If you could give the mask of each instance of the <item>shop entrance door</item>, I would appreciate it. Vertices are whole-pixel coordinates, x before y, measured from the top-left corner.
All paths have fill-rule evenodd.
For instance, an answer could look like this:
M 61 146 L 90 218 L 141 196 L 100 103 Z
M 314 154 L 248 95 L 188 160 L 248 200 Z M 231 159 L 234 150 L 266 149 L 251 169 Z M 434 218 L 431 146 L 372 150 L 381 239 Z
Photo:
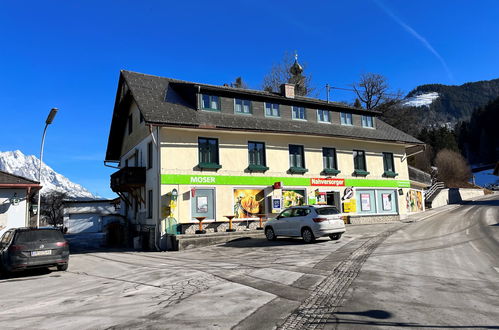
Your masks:
M 341 208 L 340 193 L 338 192 L 327 192 L 326 195 L 326 199 L 327 205 L 331 205 L 336 207 L 341 213 Z

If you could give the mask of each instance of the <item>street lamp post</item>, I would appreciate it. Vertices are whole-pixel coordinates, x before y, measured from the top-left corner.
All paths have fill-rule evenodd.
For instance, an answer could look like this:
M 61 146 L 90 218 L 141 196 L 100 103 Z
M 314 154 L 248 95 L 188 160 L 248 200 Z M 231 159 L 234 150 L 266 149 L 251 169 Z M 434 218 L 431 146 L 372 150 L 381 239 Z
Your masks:
M 47 128 L 52 122 L 58 110 L 57 108 L 52 108 L 49 114 L 46 119 L 45 124 L 46 124 L 43 133 L 42 137 L 40 153 L 39 174 L 38 178 L 39 180 L 40 185 L 41 183 L 41 172 L 42 168 L 43 156 L 44 142 Z M 40 226 L 40 216 L 41 210 L 40 206 L 41 198 L 41 189 L 38 193 L 37 211 L 37 222 L 36 227 L 39 228 Z

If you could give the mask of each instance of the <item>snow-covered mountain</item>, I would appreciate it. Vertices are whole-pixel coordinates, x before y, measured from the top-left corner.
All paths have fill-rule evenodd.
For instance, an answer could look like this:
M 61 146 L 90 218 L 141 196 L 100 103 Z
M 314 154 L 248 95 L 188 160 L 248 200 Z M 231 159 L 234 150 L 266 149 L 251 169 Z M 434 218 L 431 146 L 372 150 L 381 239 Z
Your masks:
M 407 106 L 419 107 L 426 106 L 424 107 L 429 107 L 432 102 L 440 96 L 437 92 L 430 92 L 428 93 L 423 93 L 419 94 L 406 98 L 406 100 L 402 103 Z
M 42 195 L 54 191 L 66 193 L 69 198 L 80 199 L 95 199 L 100 198 L 91 193 L 81 185 L 72 182 L 68 179 L 55 171 L 44 163 L 42 164 Z M 38 181 L 38 171 L 40 162 L 38 158 L 33 155 L 24 155 L 21 151 L 17 150 L 13 151 L 0 152 L 0 170 L 27 178 L 33 180 Z

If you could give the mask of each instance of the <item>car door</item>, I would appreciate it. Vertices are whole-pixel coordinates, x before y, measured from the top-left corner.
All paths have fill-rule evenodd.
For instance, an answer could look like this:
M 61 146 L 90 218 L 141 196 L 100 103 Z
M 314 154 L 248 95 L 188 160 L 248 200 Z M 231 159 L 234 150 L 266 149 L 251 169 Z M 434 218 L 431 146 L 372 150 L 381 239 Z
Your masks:
M 275 235 L 288 235 L 288 222 L 293 213 L 293 209 L 289 208 L 281 212 L 276 218 L 275 222 L 273 222 L 272 226 L 274 230 Z
M 291 236 L 301 236 L 301 230 L 305 222 L 306 217 L 307 217 L 310 212 L 310 209 L 306 207 L 298 207 L 300 208 L 295 208 L 291 218 L 290 216 L 287 224 L 288 228 L 288 235 Z

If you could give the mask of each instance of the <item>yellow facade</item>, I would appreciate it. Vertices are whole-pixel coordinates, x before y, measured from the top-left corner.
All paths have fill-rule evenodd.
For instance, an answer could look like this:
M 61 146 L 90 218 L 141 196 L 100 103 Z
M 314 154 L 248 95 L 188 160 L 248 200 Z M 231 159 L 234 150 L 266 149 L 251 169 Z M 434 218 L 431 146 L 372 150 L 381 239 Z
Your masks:
M 160 162 L 162 175 L 221 176 L 247 177 L 314 178 L 326 178 L 321 173 L 323 169 L 322 147 L 336 148 L 338 168 L 341 172 L 334 178 L 377 180 L 409 180 L 404 144 L 303 135 L 255 133 L 201 129 L 160 128 Z M 263 189 L 267 200 L 272 194 L 274 189 L 268 185 L 232 184 L 228 185 L 206 184 L 170 184 L 164 181 L 161 187 L 161 196 L 167 196 L 175 188 L 180 194 L 173 215 L 181 223 L 193 222 L 191 211 L 192 207 L 192 188 L 202 189 L 215 188 L 215 221 L 226 221 L 225 215 L 234 214 L 234 189 L 250 188 L 255 189 Z M 219 139 L 219 162 L 222 167 L 216 171 L 201 171 L 196 169 L 198 162 L 198 137 Z M 246 170 L 248 166 L 248 141 L 264 142 L 266 147 L 266 166 L 270 168 L 264 173 L 251 173 Z M 304 175 L 288 174 L 289 165 L 289 144 L 304 145 L 305 167 L 309 170 Z M 365 150 L 367 170 L 371 173 L 364 178 L 352 176 L 354 169 L 353 150 Z M 395 170 L 399 175 L 394 179 L 383 178 L 383 152 L 393 153 Z M 313 197 L 318 189 L 343 192 L 345 186 L 337 187 L 285 186 L 289 189 L 306 189 L 307 199 Z M 386 189 L 397 192 L 397 214 L 405 214 L 407 210 L 404 196 L 407 189 L 403 189 L 404 195 L 398 195 L 398 188 L 389 185 Z M 162 215 L 168 214 L 169 198 L 162 198 Z M 375 189 L 382 190 L 386 188 L 378 185 Z M 370 187 L 361 187 L 364 191 Z M 268 205 L 266 213 L 270 212 Z

